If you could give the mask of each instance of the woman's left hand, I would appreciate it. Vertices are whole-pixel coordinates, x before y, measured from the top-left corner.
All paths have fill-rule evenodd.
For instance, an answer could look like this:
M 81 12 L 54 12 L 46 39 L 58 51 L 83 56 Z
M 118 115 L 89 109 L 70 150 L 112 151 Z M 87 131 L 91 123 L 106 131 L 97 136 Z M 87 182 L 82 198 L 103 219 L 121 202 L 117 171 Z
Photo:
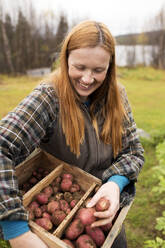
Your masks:
M 91 227 L 101 226 L 106 224 L 111 223 L 115 216 L 119 208 L 120 198 L 120 190 L 118 185 L 114 182 L 110 181 L 102 185 L 99 189 L 94 196 L 87 205 L 87 207 L 94 207 L 98 201 L 101 197 L 104 197 L 109 200 L 110 204 L 109 209 L 105 211 L 101 212 L 95 212 L 94 215 L 98 218 L 100 218 L 100 220 L 95 221 L 97 222 L 92 223 Z

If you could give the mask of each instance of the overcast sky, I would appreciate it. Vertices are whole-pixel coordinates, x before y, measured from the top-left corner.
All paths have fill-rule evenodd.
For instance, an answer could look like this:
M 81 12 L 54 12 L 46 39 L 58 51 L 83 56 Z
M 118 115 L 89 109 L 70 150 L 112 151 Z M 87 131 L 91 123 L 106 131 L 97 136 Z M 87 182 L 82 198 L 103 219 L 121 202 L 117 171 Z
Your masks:
M 130 32 L 140 32 L 144 30 L 146 23 L 160 11 L 161 7 L 165 6 L 165 0 L 35 0 L 31 2 L 38 13 L 43 12 L 47 13 L 52 12 L 56 14 L 60 13 L 60 11 L 64 11 L 67 15 L 70 22 L 73 20 L 92 19 L 98 21 L 104 22 L 110 29 L 113 35 L 123 34 Z M 11 9 L 18 4 L 23 5 L 25 2 L 25 0 L 1 0 L 1 1 L 6 9 Z

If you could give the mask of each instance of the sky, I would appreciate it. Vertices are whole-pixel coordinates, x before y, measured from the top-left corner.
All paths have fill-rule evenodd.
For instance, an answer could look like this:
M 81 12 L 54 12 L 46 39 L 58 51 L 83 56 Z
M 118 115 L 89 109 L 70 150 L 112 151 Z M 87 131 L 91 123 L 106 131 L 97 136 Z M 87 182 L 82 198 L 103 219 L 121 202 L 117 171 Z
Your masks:
M 90 19 L 103 22 L 108 26 L 113 35 L 118 35 L 127 33 L 140 32 L 144 31 L 150 21 L 160 10 L 164 6 L 165 8 L 165 0 L 35 0 L 31 2 L 33 6 L 38 13 L 45 13 L 45 15 L 51 12 L 57 14 L 63 11 L 67 16 L 70 23 L 80 21 L 86 19 Z M 13 9 L 13 6 L 19 4 L 23 6 L 26 0 L 1 0 L 2 3 L 4 3 L 5 8 L 9 10 Z

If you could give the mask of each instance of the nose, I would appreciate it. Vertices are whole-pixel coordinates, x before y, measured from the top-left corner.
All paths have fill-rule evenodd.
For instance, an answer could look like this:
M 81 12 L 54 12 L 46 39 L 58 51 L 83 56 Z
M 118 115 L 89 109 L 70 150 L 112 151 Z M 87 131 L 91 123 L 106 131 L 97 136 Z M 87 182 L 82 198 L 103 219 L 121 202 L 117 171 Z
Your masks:
M 91 72 L 87 72 L 83 74 L 85 75 L 82 76 L 82 81 L 87 84 L 93 83 L 94 81 L 94 79 Z

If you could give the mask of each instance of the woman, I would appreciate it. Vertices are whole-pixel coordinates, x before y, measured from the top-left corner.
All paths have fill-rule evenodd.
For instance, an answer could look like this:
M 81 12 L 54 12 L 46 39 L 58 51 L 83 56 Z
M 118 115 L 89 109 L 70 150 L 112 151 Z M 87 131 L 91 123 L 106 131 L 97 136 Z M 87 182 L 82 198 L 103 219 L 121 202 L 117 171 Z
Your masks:
M 94 213 L 99 219 L 92 226 L 98 226 L 112 222 L 119 208 L 129 203 L 134 195 L 134 184 L 141 169 L 144 161 L 143 156 L 143 149 L 137 136 L 136 127 L 127 98 L 124 87 L 117 83 L 116 75 L 115 52 L 115 43 L 113 38 L 107 27 L 103 24 L 92 21 L 85 21 L 74 27 L 63 42 L 60 58 L 60 67 L 51 77 L 49 81 L 40 85 L 11 112 L 1 121 L 0 138 L 0 165 L 1 169 L 0 178 L 1 202 L 0 206 L 1 222 L 0 222 L 5 239 L 10 241 L 11 247 L 38 247 L 42 248 L 47 247 L 38 237 L 29 230 L 28 223 L 28 217 L 26 212 L 22 205 L 21 199 L 18 188 L 17 180 L 14 173 L 14 167 L 21 162 L 38 146 L 60 159 L 68 163 L 73 164 L 101 179 L 103 184 L 87 206 L 93 207 L 99 199 L 104 195 L 110 202 L 110 206 L 108 210 L 102 213 L 98 212 Z M 124 229 L 120 232 L 112 247 L 127 248 Z

